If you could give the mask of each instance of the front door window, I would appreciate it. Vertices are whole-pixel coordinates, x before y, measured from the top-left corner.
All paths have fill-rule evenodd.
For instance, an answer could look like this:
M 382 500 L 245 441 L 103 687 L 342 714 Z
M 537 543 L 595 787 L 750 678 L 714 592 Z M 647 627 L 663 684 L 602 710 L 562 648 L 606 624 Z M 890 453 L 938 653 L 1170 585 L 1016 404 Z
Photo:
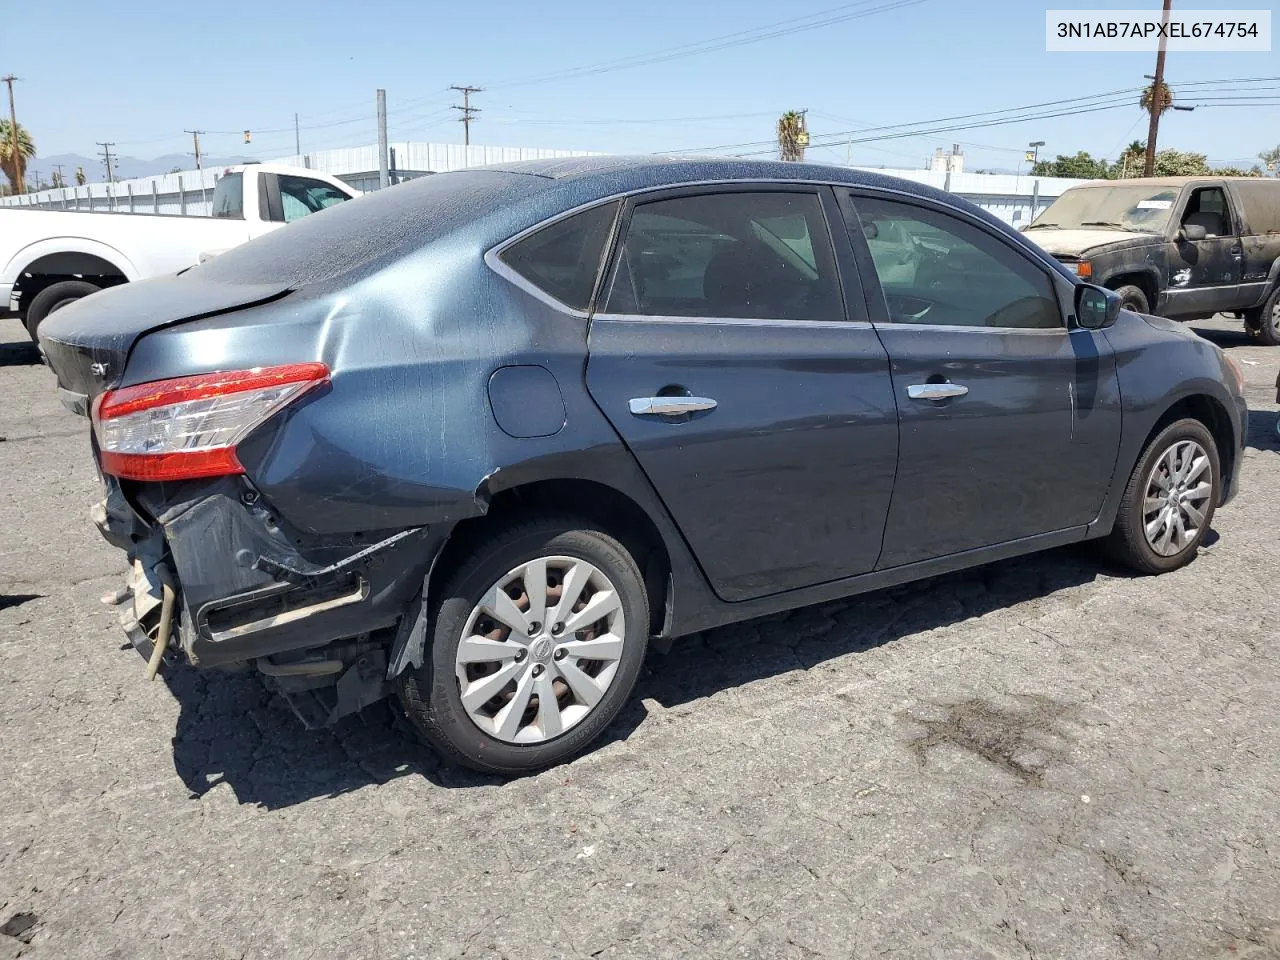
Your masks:
M 606 309 L 607 313 L 655 316 L 816 321 L 843 321 L 844 309 L 826 222 L 817 193 L 753 192 L 745 193 L 715 193 L 637 204 L 616 267 Z

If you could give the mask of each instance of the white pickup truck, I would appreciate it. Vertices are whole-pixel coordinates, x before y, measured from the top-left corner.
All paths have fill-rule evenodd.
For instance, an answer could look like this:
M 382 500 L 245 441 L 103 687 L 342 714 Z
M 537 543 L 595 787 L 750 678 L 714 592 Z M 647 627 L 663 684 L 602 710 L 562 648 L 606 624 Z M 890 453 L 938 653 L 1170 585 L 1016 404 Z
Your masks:
M 0 207 L 0 316 L 7 310 L 20 315 L 33 340 L 39 323 L 54 310 L 102 288 L 180 270 L 297 219 L 360 194 L 338 179 L 307 169 L 260 164 L 229 167 L 214 186 L 211 216 L 82 212 Z

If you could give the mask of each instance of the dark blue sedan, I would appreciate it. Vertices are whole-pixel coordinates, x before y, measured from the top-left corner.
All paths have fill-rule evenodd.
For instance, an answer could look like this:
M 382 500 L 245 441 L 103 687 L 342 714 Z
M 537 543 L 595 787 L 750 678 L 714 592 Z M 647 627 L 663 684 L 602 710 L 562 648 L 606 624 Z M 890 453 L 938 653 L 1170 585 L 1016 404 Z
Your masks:
M 1121 310 L 1115 294 L 1080 282 L 1024 238 L 966 202 L 917 184 L 843 169 L 799 164 L 603 157 L 526 163 L 430 176 L 327 210 L 179 274 L 97 293 L 45 320 L 39 336 L 68 406 L 88 413 L 106 497 L 93 513 L 105 537 L 129 554 L 133 572 L 121 596 L 123 625 L 152 670 L 180 658 L 200 667 L 253 667 L 286 696 L 306 723 L 320 726 L 395 692 L 419 729 L 444 755 L 483 770 L 514 774 L 566 760 L 597 738 L 629 697 L 649 643 L 764 614 L 1096 537 L 1138 572 L 1156 574 L 1188 563 L 1238 479 L 1246 417 L 1240 373 L 1217 347 L 1172 322 Z

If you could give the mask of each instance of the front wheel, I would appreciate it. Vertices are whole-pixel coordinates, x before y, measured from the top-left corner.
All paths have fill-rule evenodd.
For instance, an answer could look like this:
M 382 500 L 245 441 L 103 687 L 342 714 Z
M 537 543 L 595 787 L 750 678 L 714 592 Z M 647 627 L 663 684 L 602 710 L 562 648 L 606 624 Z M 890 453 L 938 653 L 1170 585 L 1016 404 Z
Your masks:
M 1126 486 L 1109 544 L 1115 558 L 1143 574 L 1157 574 L 1177 569 L 1192 560 L 1210 525 L 1220 493 L 1220 459 L 1212 433 L 1200 421 L 1188 418 L 1176 421 L 1160 432 L 1140 457 Z
M 459 563 L 456 572 L 441 589 L 429 630 L 429 657 L 422 668 L 408 670 L 399 681 L 399 698 L 421 736 L 445 757 L 486 773 L 524 774 L 569 760 L 595 740 L 617 715 L 634 688 L 646 650 L 649 625 L 648 599 L 639 569 L 624 546 L 608 535 L 567 517 L 521 522 L 486 540 Z
M 1146 295 L 1142 289 L 1135 285 L 1122 285 L 1114 291 L 1120 298 L 1124 309 L 1140 313 L 1149 313 L 1149 303 Z

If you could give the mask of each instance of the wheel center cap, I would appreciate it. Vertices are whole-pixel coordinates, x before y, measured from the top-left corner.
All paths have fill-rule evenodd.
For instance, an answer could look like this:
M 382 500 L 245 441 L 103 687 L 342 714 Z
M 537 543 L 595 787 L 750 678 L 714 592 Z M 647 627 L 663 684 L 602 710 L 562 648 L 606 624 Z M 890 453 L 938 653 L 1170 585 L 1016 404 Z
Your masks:
M 535 661 L 543 663 L 549 662 L 553 653 L 553 642 L 550 637 L 544 636 L 535 641 L 530 648 L 531 656 Z

